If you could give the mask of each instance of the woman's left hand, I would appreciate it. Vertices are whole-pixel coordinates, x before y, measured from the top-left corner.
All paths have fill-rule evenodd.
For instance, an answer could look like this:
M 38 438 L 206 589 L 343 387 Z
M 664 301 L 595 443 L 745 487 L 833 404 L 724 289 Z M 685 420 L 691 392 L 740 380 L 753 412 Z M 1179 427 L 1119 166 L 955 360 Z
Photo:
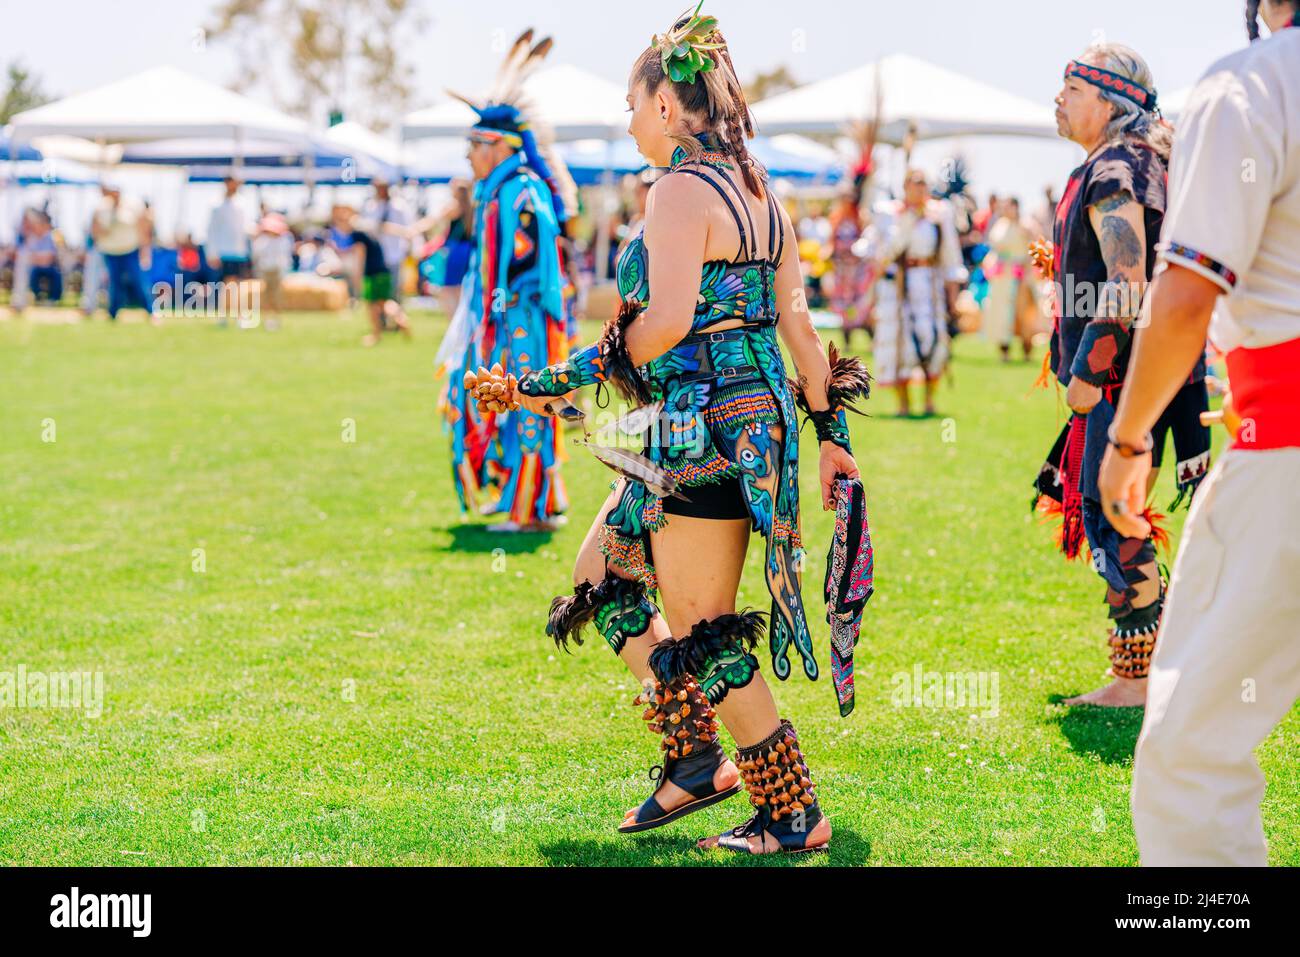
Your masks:
M 831 510 L 834 506 L 833 490 L 837 478 L 844 477 L 851 479 L 860 478 L 860 473 L 852 454 L 834 443 L 826 441 L 820 443 L 819 472 L 823 511 Z

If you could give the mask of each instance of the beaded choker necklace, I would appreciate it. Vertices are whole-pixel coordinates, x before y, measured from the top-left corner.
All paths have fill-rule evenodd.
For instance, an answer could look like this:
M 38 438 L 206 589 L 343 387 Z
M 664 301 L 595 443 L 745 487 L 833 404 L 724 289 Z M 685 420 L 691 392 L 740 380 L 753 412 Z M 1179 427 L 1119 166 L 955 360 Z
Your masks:
M 717 168 L 728 169 L 734 169 L 731 159 L 731 155 L 726 151 L 716 133 L 707 131 L 692 134 L 697 141 L 702 145 L 703 151 L 695 160 Z M 670 168 L 674 169 L 686 162 L 694 160 L 683 146 L 677 146 L 674 150 L 670 160 Z

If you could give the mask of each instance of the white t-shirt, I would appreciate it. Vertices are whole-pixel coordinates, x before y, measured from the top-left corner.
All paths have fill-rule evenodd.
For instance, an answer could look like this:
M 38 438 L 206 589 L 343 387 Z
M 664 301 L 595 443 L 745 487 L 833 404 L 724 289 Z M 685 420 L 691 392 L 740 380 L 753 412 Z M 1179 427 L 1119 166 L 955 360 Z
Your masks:
M 252 240 L 252 259 L 254 267 L 257 271 L 270 270 L 286 273 L 292 270 L 293 239 L 289 234 L 274 235 L 267 233 L 261 233 Z
M 104 197 L 96 208 L 94 218 L 101 232 L 95 246 L 102 254 L 119 255 L 135 251 L 139 245 L 139 219 L 143 211 L 142 203 L 122 194 L 115 206 L 109 197 Z
M 385 202 L 373 197 L 364 204 L 361 213 L 362 219 L 374 224 L 373 231 L 383 251 L 385 263 L 389 270 L 396 270 L 401 264 L 411 246 L 410 240 L 404 236 L 386 232 L 379 227 L 386 223 L 404 226 L 410 225 L 412 221 L 411 215 L 399 201 L 391 198 Z
M 1197 85 L 1181 118 L 1170 165 L 1169 202 L 1158 247 L 1161 258 L 1205 275 L 1223 290 L 1210 325 L 1210 340 L 1221 350 L 1264 347 L 1300 337 L 1300 84 L 1300 28 L 1289 28 L 1216 62 Z
M 243 211 L 234 199 L 228 198 L 213 209 L 209 223 L 205 246 L 206 255 L 227 259 L 246 259 L 249 254 L 249 240 Z

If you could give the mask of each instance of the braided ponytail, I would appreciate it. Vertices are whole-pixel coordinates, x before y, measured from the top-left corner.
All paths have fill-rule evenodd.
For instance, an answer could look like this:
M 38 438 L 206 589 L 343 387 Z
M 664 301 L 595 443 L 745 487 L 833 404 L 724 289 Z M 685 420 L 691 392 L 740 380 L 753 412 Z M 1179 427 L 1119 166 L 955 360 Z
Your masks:
M 759 198 L 765 198 L 764 185 L 766 173 L 758 162 L 749 153 L 746 141 L 754 136 L 754 125 L 741 84 L 738 79 L 728 49 L 724 47 L 717 52 L 721 68 L 711 72 L 724 73 L 727 84 L 727 99 L 723 105 L 724 114 L 725 138 L 730 152 L 735 156 L 743 178 L 748 189 Z M 721 34 L 716 33 L 718 42 L 723 42 Z
M 1247 0 L 1245 17 L 1248 36 L 1252 43 L 1259 38 L 1260 34 L 1258 15 L 1260 0 Z

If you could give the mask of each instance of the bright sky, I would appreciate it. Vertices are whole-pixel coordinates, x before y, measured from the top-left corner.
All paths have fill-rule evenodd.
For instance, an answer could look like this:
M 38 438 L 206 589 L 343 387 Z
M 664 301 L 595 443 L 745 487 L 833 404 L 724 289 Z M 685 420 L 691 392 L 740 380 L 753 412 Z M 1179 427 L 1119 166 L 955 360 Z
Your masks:
M 800 81 L 817 80 L 892 52 L 907 52 L 1022 95 L 1048 101 L 1057 91 L 1064 62 L 1098 35 L 1134 46 L 1151 63 L 1159 88 L 1168 91 L 1191 84 L 1211 61 L 1245 43 L 1240 0 L 1091 0 L 1085 3 L 1024 0 L 931 0 L 922 3 L 869 0 L 706 0 L 706 10 L 719 17 L 743 78 L 785 63 Z M 216 45 L 197 53 L 193 40 L 215 4 L 210 0 L 117 0 L 111 3 L 88 3 L 84 0 L 42 0 L 38 3 L 7 4 L 0 39 L 0 63 L 20 58 L 39 73 L 53 92 L 65 94 L 125 76 L 158 63 L 170 63 L 224 83 L 233 77 L 234 59 Z M 555 60 L 573 62 L 621 83 L 632 61 L 653 32 L 667 28 L 683 1 L 618 3 L 607 0 L 562 0 L 546 5 L 530 0 L 423 0 L 430 26 L 407 47 L 419 65 L 421 87 L 432 102 L 446 85 L 483 86 L 499 58 L 490 49 L 496 35 L 513 36 L 528 23 L 556 37 Z
M 904 52 L 1047 104 L 1059 89 L 1064 63 L 1094 39 L 1105 38 L 1133 45 L 1152 66 L 1159 90 L 1167 93 L 1192 84 L 1212 61 L 1245 43 L 1241 0 L 1090 0 L 1086 3 L 1022 0 L 931 0 L 924 2 L 865 0 L 706 0 L 706 11 L 718 16 L 742 79 L 785 64 L 799 82 L 820 79 L 895 52 Z M 234 78 L 235 57 L 219 45 L 194 42 L 214 6 L 213 0 L 120 0 L 90 4 L 84 0 L 42 0 L 38 3 L 6 4 L 0 36 L 0 65 L 19 58 L 38 74 L 48 92 L 67 95 L 165 62 L 225 84 Z M 556 37 L 553 62 L 571 62 L 620 83 L 652 33 L 667 28 L 686 0 L 554 0 L 422 0 L 428 27 L 407 46 L 418 66 L 421 106 L 439 100 L 446 85 L 475 92 L 487 85 L 499 59 L 500 41 L 530 24 Z M 977 193 L 1012 188 L 1035 202 L 1043 183 L 1063 181 L 1077 157 L 1066 144 L 1043 143 L 1007 151 L 965 143 L 975 174 Z M 922 162 L 938 162 L 928 150 Z

